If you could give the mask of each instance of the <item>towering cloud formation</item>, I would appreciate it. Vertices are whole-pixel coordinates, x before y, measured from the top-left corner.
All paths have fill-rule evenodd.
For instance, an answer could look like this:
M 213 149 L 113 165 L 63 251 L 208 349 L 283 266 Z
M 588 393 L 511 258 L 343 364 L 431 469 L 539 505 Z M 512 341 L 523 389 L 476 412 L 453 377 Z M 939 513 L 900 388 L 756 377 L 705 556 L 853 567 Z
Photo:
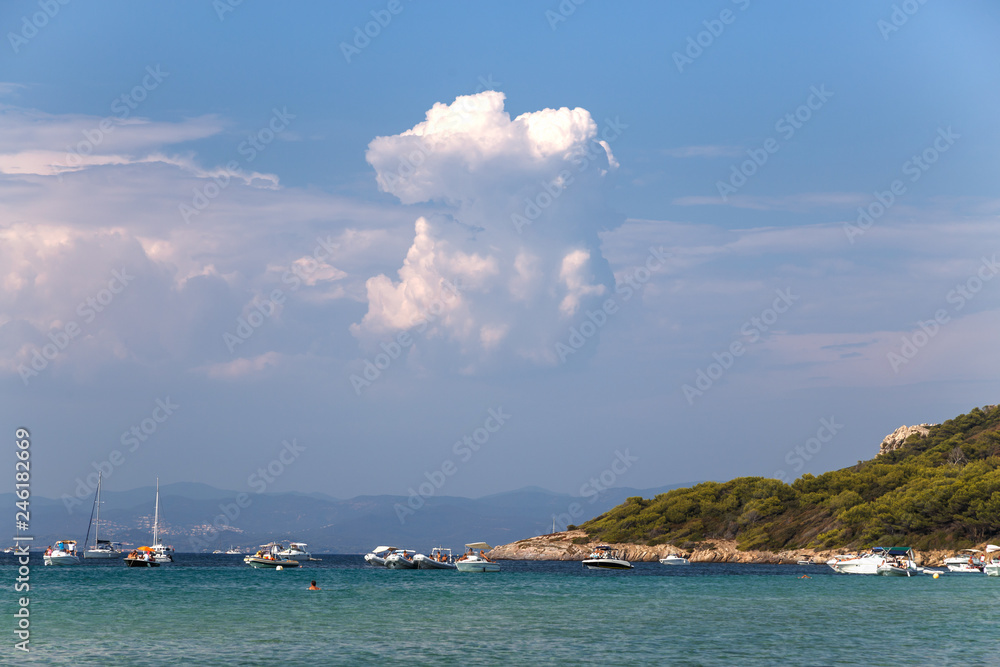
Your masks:
M 415 237 L 395 281 L 382 274 L 367 280 L 368 313 L 351 330 L 364 343 L 373 344 L 413 325 L 426 329 L 415 348 L 428 351 L 445 344 L 458 350 L 460 367 L 468 372 L 517 359 L 543 365 L 558 363 L 555 344 L 568 338 L 569 329 L 611 292 L 614 279 L 601 253 L 598 232 L 614 226 L 612 217 L 604 211 L 602 193 L 604 175 L 617 166 L 607 141 L 598 140 L 598 126 L 586 109 L 546 109 L 509 119 L 502 92 L 490 91 L 458 98 L 451 105 L 437 104 L 427 112 L 425 121 L 398 135 L 374 139 L 369 146 L 366 159 L 375 168 L 379 186 L 405 203 L 438 202 L 450 207 L 450 213 L 416 220 Z

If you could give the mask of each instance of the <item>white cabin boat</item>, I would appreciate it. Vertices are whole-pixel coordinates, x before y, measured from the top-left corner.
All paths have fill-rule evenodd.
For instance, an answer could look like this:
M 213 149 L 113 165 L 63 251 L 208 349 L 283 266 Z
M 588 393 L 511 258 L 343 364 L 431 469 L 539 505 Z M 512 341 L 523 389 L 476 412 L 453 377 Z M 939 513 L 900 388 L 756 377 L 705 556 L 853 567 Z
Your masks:
M 869 574 L 873 575 L 878 573 L 878 567 L 884 563 L 883 548 L 879 547 L 875 547 L 872 551 L 855 554 L 847 554 L 833 557 L 826 563 L 835 571 L 842 574 Z
M 500 564 L 491 560 L 485 555 L 485 551 L 493 548 L 483 541 L 465 544 L 467 550 L 465 554 L 455 561 L 456 569 L 462 572 L 500 572 Z M 474 552 L 479 549 L 478 555 Z
M 671 554 L 663 558 L 659 559 L 659 563 L 666 565 L 680 565 L 689 564 L 689 560 L 679 554 Z
M 597 545 L 587 559 L 583 560 L 583 564 L 587 569 L 610 570 L 615 570 L 632 569 L 633 565 L 628 561 L 621 557 L 621 554 L 613 550 L 607 545 Z
M 277 555 L 288 558 L 295 558 L 301 560 L 320 560 L 318 559 L 313 559 L 310 553 L 305 548 L 308 544 L 299 542 L 290 542 L 289 547 L 279 552 Z
M 431 550 L 431 555 L 418 554 L 412 559 L 416 562 L 419 569 L 439 569 L 456 570 L 457 568 L 450 548 L 436 547 Z
M 47 549 L 44 554 L 43 559 L 44 565 L 68 565 L 79 564 L 80 560 L 77 554 L 77 542 L 74 540 L 59 540 L 54 546 Z
M 262 569 L 291 568 L 297 567 L 301 564 L 295 560 L 283 557 L 277 554 L 285 548 L 279 543 L 273 542 L 262 546 L 254 555 L 248 555 L 244 557 L 244 562 L 254 568 Z

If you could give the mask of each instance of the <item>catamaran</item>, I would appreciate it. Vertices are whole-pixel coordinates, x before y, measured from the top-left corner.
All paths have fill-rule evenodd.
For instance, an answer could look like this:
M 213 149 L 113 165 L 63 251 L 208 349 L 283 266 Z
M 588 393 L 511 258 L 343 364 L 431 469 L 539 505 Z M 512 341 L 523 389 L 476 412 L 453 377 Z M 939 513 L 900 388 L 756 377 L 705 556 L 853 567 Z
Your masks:
M 154 558 L 157 563 L 173 563 L 174 548 L 171 546 L 167 546 L 160 543 L 158 529 L 158 507 L 159 503 L 158 478 L 156 479 L 156 495 L 153 528 L 153 543 L 151 546 Z
M 96 492 L 94 505 L 92 509 L 91 522 L 88 526 L 83 556 L 86 559 L 106 559 L 117 558 L 121 556 L 120 544 L 109 540 L 103 540 L 99 539 L 100 506 L 101 504 L 100 497 L 102 482 L 102 473 L 99 471 L 99 479 Z M 95 534 L 95 545 L 88 549 L 90 526 L 93 525 Z

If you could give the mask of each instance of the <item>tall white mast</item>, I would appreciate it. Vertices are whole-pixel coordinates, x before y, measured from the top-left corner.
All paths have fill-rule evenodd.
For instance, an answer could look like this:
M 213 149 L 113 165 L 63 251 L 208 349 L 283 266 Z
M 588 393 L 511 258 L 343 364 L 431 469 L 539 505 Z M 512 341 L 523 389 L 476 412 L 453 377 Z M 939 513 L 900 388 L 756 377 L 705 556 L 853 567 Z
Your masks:
M 95 535 L 95 548 L 99 543 L 99 523 L 100 503 L 100 499 L 102 475 L 102 471 L 99 471 L 99 481 L 97 489 L 97 495 L 96 499 L 97 505 L 96 512 Z M 85 547 L 86 550 L 86 544 Z
M 153 536 L 153 546 L 159 544 L 158 539 L 158 477 L 156 480 L 156 496 L 154 513 Z

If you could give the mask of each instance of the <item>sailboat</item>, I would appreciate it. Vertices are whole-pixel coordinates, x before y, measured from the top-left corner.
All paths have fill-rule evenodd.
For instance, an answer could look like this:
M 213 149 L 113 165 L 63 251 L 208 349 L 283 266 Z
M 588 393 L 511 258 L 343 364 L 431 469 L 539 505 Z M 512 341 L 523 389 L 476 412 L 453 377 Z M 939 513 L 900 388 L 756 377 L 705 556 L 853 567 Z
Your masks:
M 102 473 L 99 471 L 99 479 L 96 492 L 94 505 L 92 509 L 91 522 L 88 526 L 83 555 L 84 559 L 106 559 L 117 558 L 121 556 L 119 545 L 108 540 L 99 540 L 100 503 L 101 505 L 100 497 L 102 481 Z M 95 538 L 95 542 L 94 546 L 88 548 L 89 540 L 90 525 L 94 525 Z
M 160 543 L 158 529 L 158 510 L 159 502 L 158 479 L 157 477 L 156 486 L 156 498 L 154 514 L 153 531 L 153 543 L 151 546 L 154 560 L 158 563 L 174 563 L 173 557 L 174 551 L 173 546 L 166 546 Z

